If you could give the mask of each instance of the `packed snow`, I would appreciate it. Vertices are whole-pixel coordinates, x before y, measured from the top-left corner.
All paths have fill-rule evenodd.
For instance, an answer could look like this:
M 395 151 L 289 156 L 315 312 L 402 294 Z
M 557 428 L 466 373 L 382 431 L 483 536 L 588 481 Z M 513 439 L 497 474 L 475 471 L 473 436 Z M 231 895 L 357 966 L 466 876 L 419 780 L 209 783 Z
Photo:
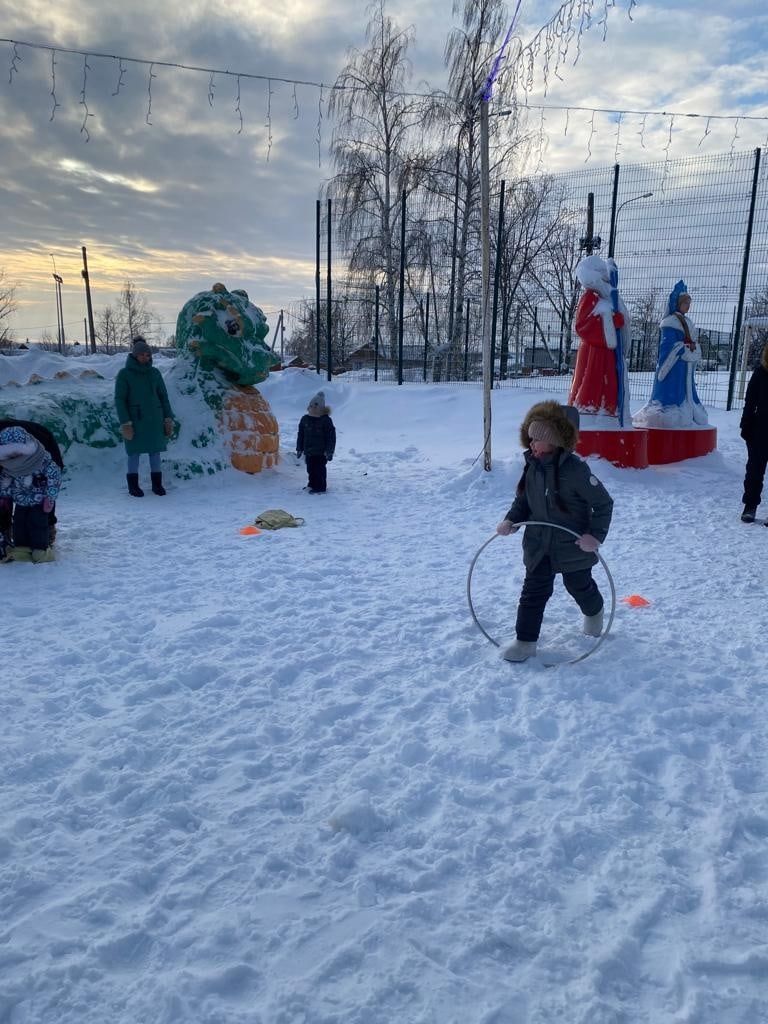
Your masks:
M 693 1024 L 763 1024 L 768 1018 L 768 745 L 766 733 L 766 527 L 739 523 L 745 448 L 738 435 L 738 413 L 709 409 L 719 449 L 705 458 L 638 471 L 589 460 L 615 500 L 613 525 L 602 550 L 618 599 L 611 631 L 593 655 L 575 665 L 507 664 L 472 622 L 465 592 L 470 561 L 509 507 L 522 465 L 517 430 L 527 407 L 550 394 L 509 389 L 493 393 L 493 471 L 482 469 L 482 396 L 478 388 L 329 382 L 308 371 L 282 371 L 261 386 L 281 424 L 283 460 L 278 469 L 252 478 L 233 471 L 191 480 L 169 480 L 167 497 L 128 498 L 121 452 L 69 452 L 55 563 L 1 565 L 4 636 L 0 718 L 0 1021 L 4 1024 Z M 489 543 L 473 571 L 472 596 L 480 623 L 499 641 L 510 639 L 523 572 L 519 534 Z M 297 420 L 322 385 L 339 435 L 326 495 L 310 495 L 292 452 Z M 560 586 L 548 609 L 542 643 L 578 655 L 595 642 L 579 636 L 580 612 Z M 244 537 L 239 531 L 270 507 L 305 518 L 302 528 Z M 636 593 L 651 603 L 637 609 L 621 600 Z M 609 598 L 609 582 L 599 566 L 594 575 Z

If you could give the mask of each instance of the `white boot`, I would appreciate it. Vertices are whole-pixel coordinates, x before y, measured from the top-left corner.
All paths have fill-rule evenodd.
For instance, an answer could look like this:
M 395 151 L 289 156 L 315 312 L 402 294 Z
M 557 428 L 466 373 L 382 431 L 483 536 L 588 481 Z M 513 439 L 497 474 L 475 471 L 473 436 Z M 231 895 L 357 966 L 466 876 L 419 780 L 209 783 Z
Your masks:
M 602 634 L 604 621 L 604 608 L 601 608 L 599 612 L 591 616 L 584 616 L 583 621 L 583 631 L 585 635 L 593 637 L 598 637 Z
M 536 654 L 537 642 L 528 642 L 517 639 L 502 651 L 501 656 L 504 660 L 511 662 L 522 662 Z

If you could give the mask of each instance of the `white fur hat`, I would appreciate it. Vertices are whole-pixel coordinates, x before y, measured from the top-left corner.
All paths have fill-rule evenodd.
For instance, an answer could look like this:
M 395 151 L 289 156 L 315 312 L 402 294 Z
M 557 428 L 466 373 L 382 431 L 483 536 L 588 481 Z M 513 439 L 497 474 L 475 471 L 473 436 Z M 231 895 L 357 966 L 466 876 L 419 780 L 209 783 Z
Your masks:
M 307 407 L 309 412 L 313 412 L 318 414 L 322 414 L 325 411 L 326 405 L 324 392 L 321 390 L 312 397 Z

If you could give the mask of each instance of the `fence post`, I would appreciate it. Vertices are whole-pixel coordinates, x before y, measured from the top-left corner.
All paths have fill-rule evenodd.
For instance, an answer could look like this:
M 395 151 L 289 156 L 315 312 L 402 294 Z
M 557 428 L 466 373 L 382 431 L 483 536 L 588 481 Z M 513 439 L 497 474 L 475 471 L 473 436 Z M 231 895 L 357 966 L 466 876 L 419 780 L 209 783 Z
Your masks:
M 536 335 L 538 327 L 538 307 L 534 307 L 533 332 L 531 355 L 531 364 L 532 372 L 535 368 Z
M 493 379 L 493 373 L 495 366 L 497 323 L 498 299 L 500 281 L 501 255 L 503 250 L 504 205 L 505 199 L 505 182 L 503 179 L 500 184 L 500 190 L 499 211 L 497 231 L 492 308 L 491 327 L 491 383 Z
M 729 412 L 732 408 L 739 343 L 743 318 L 743 312 L 748 273 L 750 253 L 760 166 L 761 151 L 758 147 L 755 151 L 755 157 L 753 179 L 745 245 L 739 294 L 729 376 L 727 402 L 726 408 Z
M 321 210 L 321 202 L 319 198 L 316 201 L 316 271 L 315 275 L 316 293 L 315 327 L 316 343 L 316 372 L 320 374 L 320 349 L 321 345 L 320 338 L 321 295 L 320 284 L 320 256 Z
M 619 179 L 620 165 L 617 162 L 614 166 L 613 187 L 609 237 L 608 256 L 610 258 L 614 257 L 614 253 L 616 230 L 617 208 L 618 183 Z
M 468 382 L 468 356 L 469 334 L 470 303 L 470 299 L 467 298 L 466 303 L 465 339 L 464 352 L 464 380 Z
M 331 199 L 328 197 L 327 204 L 327 300 L 326 320 L 327 330 L 327 381 L 332 381 L 332 266 L 332 206 Z
M 428 347 L 429 341 L 429 325 L 430 303 L 430 293 L 428 289 L 426 297 L 425 328 L 424 353 L 423 370 L 423 381 L 426 382 L 427 378 Z
M 380 286 L 377 284 L 375 288 L 374 332 L 374 382 L 378 382 L 378 368 L 379 346 L 379 314 L 380 292 Z
M 403 385 L 403 348 L 404 326 L 404 297 L 405 275 L 405 250 L 406 228 L 406 193 L 403 189 L 401 197 L 401 231 L 400 264 L 399 303 L 398 346 L 398 384 Z

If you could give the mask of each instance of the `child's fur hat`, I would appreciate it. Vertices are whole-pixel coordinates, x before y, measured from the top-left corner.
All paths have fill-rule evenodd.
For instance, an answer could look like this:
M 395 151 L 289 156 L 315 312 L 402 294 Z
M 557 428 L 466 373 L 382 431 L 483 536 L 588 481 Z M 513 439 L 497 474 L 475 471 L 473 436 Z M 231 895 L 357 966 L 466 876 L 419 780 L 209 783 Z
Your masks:
M 520 440 L 523 448 L 529 448 L 532 440 L 541 440 L 568 451 L 574 451 L 578 442 L 579 413 L 575 407 L 563 405 L 553 400 L 548 400 L 536 404 L 527 412 L 520 429 Z

